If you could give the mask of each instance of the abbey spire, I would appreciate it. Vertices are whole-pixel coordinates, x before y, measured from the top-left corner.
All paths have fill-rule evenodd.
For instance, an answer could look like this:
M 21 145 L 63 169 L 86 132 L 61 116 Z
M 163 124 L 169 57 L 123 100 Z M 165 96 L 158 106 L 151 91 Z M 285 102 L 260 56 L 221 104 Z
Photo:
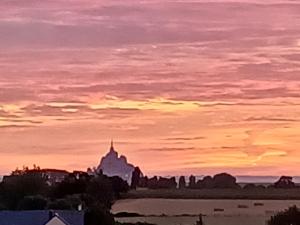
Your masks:
M 110 152 L 114 152 L 115 150 L 114 151 L 114 146 L 113 139 L 111 139 L 111 141 Z

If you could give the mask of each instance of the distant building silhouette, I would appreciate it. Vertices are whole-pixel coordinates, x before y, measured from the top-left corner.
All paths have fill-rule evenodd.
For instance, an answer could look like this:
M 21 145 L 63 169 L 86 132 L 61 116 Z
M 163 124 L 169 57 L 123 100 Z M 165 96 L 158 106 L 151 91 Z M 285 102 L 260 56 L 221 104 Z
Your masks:
M 58 183 L 63 181 L 65 177 L 69 175 L 69 172 L 65 170 L 51 169 L 42 169 L 41 172 L 43 176 L 45 176 L 49 185 L 54 185 L 52 184 Z
M 114 144 L 112 140 L 109 152 L 102 158 L 100 163 L 97 169 L 97 173 L 102 171 L 102 173 L 108 176 L 118 176 L 129 183 L 130 184 L 132 176 L 132 172 L 133 172 L 135 167 L 131 164 L 127 162 L 127 158 L 121 154 L 120 158 L 118 153 L 114 148 Z

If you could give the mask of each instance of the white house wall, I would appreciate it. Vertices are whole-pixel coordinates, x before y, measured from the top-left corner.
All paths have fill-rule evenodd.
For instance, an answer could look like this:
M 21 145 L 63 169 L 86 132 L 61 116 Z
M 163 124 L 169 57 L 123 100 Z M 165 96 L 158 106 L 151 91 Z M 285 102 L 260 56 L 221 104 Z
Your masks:
M 46 225 L 68 225 L 66 224 L 61 220 L 57 217 L 52 218 L 48 223 L 44 224 Z

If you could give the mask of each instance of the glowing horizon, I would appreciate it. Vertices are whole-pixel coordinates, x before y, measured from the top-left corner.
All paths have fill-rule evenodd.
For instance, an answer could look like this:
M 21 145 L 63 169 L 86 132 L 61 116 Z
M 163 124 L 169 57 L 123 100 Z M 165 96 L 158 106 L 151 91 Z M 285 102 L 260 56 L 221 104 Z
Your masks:
M 101 158 L 108 150 L 110 139 L 114 138 L 118 152 L 125 155 L 130 162 L 141 167 L 146 174 L 213 174 L 225 171 L 237 175 L 299 175 L 300 87 L 300 2 L 284 0 L 272 0 L 262 3 L 258 1 L 204 0 L 188 1 L 166 0 L 141 1 L 131 0 L 119 1 L 47 0 L 43 1 L 33 0 L 24 1 L 4 0 L 0 4 L 0 120 L 0 174 L 5 174 L 18 167 L 36 164 L 42 167 L 75 170 L 97 166 Z

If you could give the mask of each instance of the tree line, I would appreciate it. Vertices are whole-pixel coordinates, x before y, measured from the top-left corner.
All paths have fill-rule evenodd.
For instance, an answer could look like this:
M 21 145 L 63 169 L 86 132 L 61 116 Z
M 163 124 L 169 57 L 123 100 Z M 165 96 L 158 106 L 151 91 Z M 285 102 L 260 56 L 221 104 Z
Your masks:
M 140 170 L 137 166 L 133 173 L 132 178 L 132 182 L 131 186 L 134 190 L 139 187 L 141 188 L 156 189 L 177 189 L 175 188 L 184 189 L 242 189 L 254 189 L 277 188 L 286 189 L 295 188 L 299 188 L 293 181 L 293 177 L 284 176 L 280 177 L 279 180 L 274 183 L 267 186 L 262 185 L 250 184 L 240 185 L 235 177 L 227 173 L 223 173 L 217 174 L 213 176 L 206 176 L 201 179 L 197 180 L 195 176 L 191 175 L 187 183 L 185 176 L 180 176 L 178 184 L 175 177 L 165 178 L 167 177 L 158 177 L 156 176 L 149 178 L 147 176 L 143 176 Z

